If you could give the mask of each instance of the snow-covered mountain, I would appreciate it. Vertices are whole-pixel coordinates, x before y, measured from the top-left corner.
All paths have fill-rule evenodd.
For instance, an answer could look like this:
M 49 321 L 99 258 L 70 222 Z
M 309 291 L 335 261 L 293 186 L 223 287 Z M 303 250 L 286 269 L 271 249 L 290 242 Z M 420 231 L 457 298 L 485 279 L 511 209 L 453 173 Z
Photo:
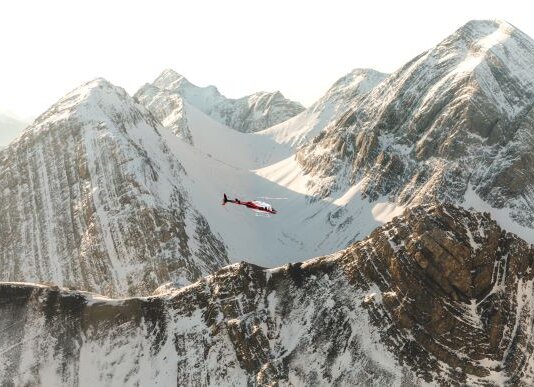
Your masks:
M 372 202 L 382 197 L 403 207 L 434 200 L 449 201 L 489 211 L 507 228 L 534 242 L 534 129 L 534 40 L 504 21 L 471 21 L 435 47 L 420 55 L 389 76 L 348 110 L 345 115 L 298 151 L 297 158 L 304 171 L 312 176 L 313 192 L 325 198 L 358 186 L 358 191 Z
M 28 124 L 25 120 L 15 117 L 10 114 L 7 114 L 0 112 L 0 149 L 8 145 Z
M 264 131 L 264 135 L 269 134 L 280 143 L 288 143 L 295 149 L 312 139 L 328 126 L 334 124 L 349 108 L 357 105 L 361 99 L 383 80 L 388 75 L 371 69 L 354 69 L 354 70 L 337 80 L 327 92 L 316 102 L 308 109 L 296 116 L 280 124 L 274 126 Z
M 164 126 L 172 131 L 176 136 L 190 144 L 193 145 L 192 138 L 188 124 L 187 115 L 184 109 L 186 103 L 181 95 L 164 89 L 160 89 L 153 85 L 146 84 L 140 91 L 138 91 L 134 98 L 145 106 Z
M 271 133 L 244 134 L 224 126 L 190 105 L 188 116 L 194 147 L 180 140 L 168 144 L 171 152 L 178 157 L 188 175 L 194 177 L 188 187 L 191 200 L 195 207 L 201 209 L 212 229 L 221 235 L 228 248 L 229 257 L 233 261 L 244 260 L 268 267 L 332 252 L 344 247 L 355 240 L 363 238 L 376 227 L 402 211 L 401 207 L 396 206 L 384 200 L 371 203 L 367 200 L 356 196 L 320 199 L 316 200 L 308 194 L 308 176 L 304 176 L 294 156 L 294 149 L 287 143 L 278 143 Z M 258 215 L 248 209 L 229 205 L 221 206 L 222 193 L 245 200 L 256 199 L 270 202 L 278 211 L 278 215 L 267 218 Z M 354 223 L 352 228 L 345 217 L 351 217 Z
M 214 86 L 200 87 L 192 84 L 184 77 L 169 69 L 164 71 L 152 84 L 146 84 L 133 96 L 151 111 L 165 126 L 170 128 L 181 138 L 190 142 L 191 138 L 188 132 L 187 115 L 183 107 L 185 101 L 211 117 L 218 122 L 241 132 L 255 132 L 285 121 L 303 111 L 304 107 L 299 103 L 286 99 L 279 91 L 273 92 L 260 92 L 237 99 L 230 99 L 223 96 Z
M 198 88 L 173 71 L 165 71 L 153 84 L 144 86 L 133 98 L 103 79 L 93 80 L 63 97 L 0 153 L 0 280 L 48 283 L 55 285 L 0 283 L 0 385 L 174 385 L 344 385 L 365 384 L 392 385 L 530 385 L 534 383 L 533 333 L 534 287 L 534 219 L 534 41 L 511 25 L 500 21 L 472 21 L 389 76 L 372 70 L 355 70 L 339 80 L 317 103 L 305 110 L 274 94 L 227 100 L 214 87 Z M 268 219 L 240 206 L 221 206 L 222 193 L 245 200 L 258 199 L 270 202 L 279 212 Z M 117 297 L 132 295 L 145 297 L 110 299 L 86 291 Z M 59 289 L 55 284 L 81 290 Z
M 175 139 L 144 107 L 138 104 L 123 90 L 102 79 L 97 79 L 82 86 L 67 95 L 37 119 L 19 138 L 0 153 L 0 204 L 3 220 L 0 224 L 0 278 L 4 281 L 50 282 L 62 286 L 72 286 L 113 296 L 148 294 L 167 281 L 186 284 L 229 263 L 224 243 L 211 230 L 206 220 L 193 206 L 184 187 L 188 178 L 181 164 L 170 152 L 164 136 Z
M 370 70 L 356 70 L 341 79 L 313 106 L 289 120 L 262 131 L 249 134 L 238 133 L 212 119 L 189 103 L 185 104 L 189 133 L 198 155 L 186 160 L 184 148 L 173 150 L 198 178 L 191 187 L 193 200 L 200 199 L 196 206 L 208 208 L 206 218 L 228 245 L 230 257 L 234 260 L 245 259 L 264 266 L 305 259 L 318 254 L 328 254 L 364 237 L 376 227 L 398 215 L 404 208 L 429 201 L 450 201 L 491 213 L 503 227 L 534 243 L 533 224 L 528 221 L 533 215 L 531 192 L 534 179 L 531 172 L 532 127 L 527 114 L 532 104 L 532 40 L 505 22 L 475 21 L 469 23 L 436 46 L 389 76 Z M 203 192 L 227 193 L 242 198 L 271 198 L 278 215 L 266 221 L 234 209 L 219 206 L 214 196 L 207 204 Z
M 486 214 L 472 213 L 456 207 L 435 205 L 415 208 L 375 231 L 367 238 L 336 254 L 274 269 L 265 269 L 245 263 L 231 265 L 190 286 L 152 297 L 113 300 L 86 293 L 44 286 L 5 283 L 0 285 L 0 367 L 0 382 L 17 385 L 242 385 L 531 385 L 534 381 L 533 335 L 534 307 L 533 289 L 534 249 L 515 236 L 505 232 Z

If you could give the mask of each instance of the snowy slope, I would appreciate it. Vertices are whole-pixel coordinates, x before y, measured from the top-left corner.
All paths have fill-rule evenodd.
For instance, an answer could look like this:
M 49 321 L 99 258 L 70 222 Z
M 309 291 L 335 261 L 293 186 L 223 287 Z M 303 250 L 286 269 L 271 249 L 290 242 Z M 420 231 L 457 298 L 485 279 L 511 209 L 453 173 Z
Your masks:
M 373 232 L 368 238 L 336 254 L 274 269 L 265 269 L 245 263 L 231 265 L 187 287 L 147 298 L 108 299 L 91 294 L 50 287 L 8 283 L 0 285 L 0 348 L 0 382 L 18 385 L 218 385 L 392 385 L 532 385 L 534 378 L 533 335 L 533 273 L 534 251 L 518 238 L 501 230 L 487 215 L 468 212 L 452 206 L 427 206 L 416 208 Z
M 188 188 L 196 208 L 201 208 L 209 223 L 222 237 L 229 249 L 229 255 L 232 260 L 245 260 L 265 266 L 271 266 L 332 252 L 367 234 L 376 227 L 401 212 L 403 207 L 389 204 L 384 200 L 372 204 L 362 198 L 357 189 L 326 200 L 315 200 L 308 195 L 308 177 L 304 175 L 294 156 L 296 147 L 307 138 L 311 138 L 326 125 L 338 120 L 344 111 L 343 106 L 353 103 L 371 90 L 385 76 L 372 70 L 355 70 L 336 82 L 324 97 L 307 110 L 292 119 L 266 130 L 254 133 L 240 133 L 220 123 L 186 101 L 183 111 L 187 119 L 192 147 L 168 137 L 169 147 L 194 181 Z M 269 218 L 261 217 L 246 209 L 220 205 L 223 193 L 242 199 L 255 199 L 269 202 L 278 210 L 278 214 Z M 352 221 L 357 221 L 358 228 L 348 227 Z
M 183 99 L 217 121 L 240 132 L 253 132 L 264 129 L 284 121 L 303 111 L 304 107 L 298 103 L 288 100 L 278 91 L 272 93 L 266 92 L 260 92 L 238 99 L 229 99 L 223 96 L 214 86 L 202 87 L 195 86 L 182 76 L 172 70 L 166 70 L 151 84 L 146 84 L 134 96 L 163 122 L 167 122 L 175 129 L 178 117 L 184 117 L 180 107 L 176 100 Z M 184 127 L 183 122 L 179 126 Z
M 304 175 L 293 155 L 294 150 L 287 144 L 278 144 L 273 138 L 262 133 L 244 134 L 225 127 L 191 106 L 186 106 L 194 147 L 166 133 L 167 143 L 171 152 L 179 157 L 180 162 L 193 181 L 187 188 L 195 208 L 200 208 L 213 230 L 219 233 L 228 247 L 230 258 L 235 261 L 244 260 L 266 266 L 280 265 L 289 261 L 301 260 L 320 254 L 326 254 L 346 246 L 352 241 L 365 236 L 376 227 L 401 212 L 403 207 L 391 205 L 385 200 L 371 203 L 361 197 L 357 187 L 339 197 L 315 200 L 308 195 L 308 177 Z M 276 216 L 263 217 L 247 209 L 230 205 L 221 206 L 223 192 L 231 198 L 237 197 L 243 200 L 254 199 L 270 202 L 278 212 Z M 350 226 L 352 221 L 357 222 L 357 227 Z
M 357 105 L 359 100 L 368 93 L 384 79 L 387 75 L 371 69 L 354 69 L 354 70 L 337 80 L 327 92 L 316 102 L 308 109 L 296 116 L 284 122 L 265 130 L 259 133 L 264 135 L 273 137 L 278 143 L 289 144 L 295 149 L 312 139 L 321 131 L 341 118 L 346 113 L 348 109 Z
M 140 105 L 136 104 L 126 92 L 102 79 L 97 79 L 74 90 L 38 118 L 19 138 L 0 153 L 0 208 L 4 219 L 0 224 L 0 279 L 7 281 L 49 282 L 63 286 L 73 286 L 110 295 L 147 294 L 168 280 L 186 284 L 228 263 L 224 244 L 211 230 L 205 219 L 191 204 L 183 185 L 188 179 L 183 167 L 172 155 L 162 137 L 163 127 Z

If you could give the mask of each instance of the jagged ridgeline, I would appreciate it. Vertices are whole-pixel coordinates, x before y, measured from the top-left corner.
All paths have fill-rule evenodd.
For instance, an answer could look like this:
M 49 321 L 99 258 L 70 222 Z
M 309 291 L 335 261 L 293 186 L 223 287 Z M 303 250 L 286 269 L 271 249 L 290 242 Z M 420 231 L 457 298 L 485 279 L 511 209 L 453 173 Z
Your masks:
M 347 385 L 496 384 L 531 385 L 533 372 L 532 354 L 534 249 L 519 238 L 502 230 L 487 214 L 473 213 L 451 206 L 416 207 L 375 231 L 366 239 L 337 254 L 275 269 L 265 269 L 245 263 L 229 266 L 188 287 L 155 297 L 115 301 L 77 292 L 20 284 L 0 284 L 0 340 L 2 344 L 0 378 L 21 385 L 34 384 L 161 385 Z
M 264 129 L 285 121 L 303 111 L 304 107 L 299 103 L 286 99 L 279 91 L 271 93 L 267 92 L 260 92 L 238 99 L 229 99 L 223 96 L 214 86 L 202 87 L 195 86 L 184 77 L 172 70 L 167 69 L 151 84 L 146 84 L 135 94 L 135 98 L 145 105 L 165 126 L 171 128 L 176 135 L 192 144 L 192 138 L 187 122 L 187 117 L 184 111 L 184 102 L 194 106 L 217 121 L 241 132 L 249 133 Z

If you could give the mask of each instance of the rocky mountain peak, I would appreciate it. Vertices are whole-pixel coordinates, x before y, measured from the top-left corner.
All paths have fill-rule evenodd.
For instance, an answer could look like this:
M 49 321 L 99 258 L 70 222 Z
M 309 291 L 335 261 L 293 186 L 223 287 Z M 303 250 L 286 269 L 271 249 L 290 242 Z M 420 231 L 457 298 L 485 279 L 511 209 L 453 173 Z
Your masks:
M 70 118 L 79 120 L 92 121 L 98 120 L 105 121 L 111 120 L 115 122 L 136 121 L 142 118 L 151 121 L 149 114 L 142 106 L 137 104 L 128 94 L 123 88 L 116 86 L 112 84 L 104 78 L 97 78 L 78 87 L 67 94 L 44 113 L 37 118 L 32 126 L 31 130 L 40 130 L 47 127 L 54 122 L 65 120 Z
M 180 137 L 193 144 L 187 125 L 187 114 L 182 104 L 175 101 L 177 97 L 221 123 L 241 132 L 255 132 L 285 121 L 303 111 L 304 107 L 298 103 L 287 99 L 279 92 L 260 92 L 237 99 L 227 98 L 221 94 L 215 86 L 199 87 L 191 83 L 186 79 L 172 70 L 165 70 L 152 84 L 143 86 L 135 95 L 136 99 L 146 106 L 157 118 Z
M 511 36 L 520 32 L 519 30 L 509 23 L 503 20 L 471 20 L 459 28 L 442 43 L 458 40 L 463 40 L 466 44 L 474 43 L 487 36 L 498 31 L 504 34 Z
M 305 110 L 289 120 L 276 125 L 268 130 L 279 142 L 289 144 L 296 150 L 314 138 L 327 127 L 333 126 L 343 117 L 347 115 L 347 111 L 355 108 L 364 97 L 368 93 L 382 81 L 387 75 L 371 69 L 354 69 L 354 70 L 337 80 L 322 97 Z
M 166 69 L 161 73 L 151 85 L 159 89 L 168 91 L 174 94 L 177 94 L 187 98 L 188 95 L 193 98 L 198 97 L 198 93 L 203 93 L 207 96 L 214 98 L 224 98 L 217 88 L 216 86 L 210 85 L 203 87 L 196 86 L 183 76 L 171 69 Z M 195 97 L 191 96 L 195 95 Z
M 166 79 L 164 78 L 171 79 L 180 79 L 184 78 L 184 76 L 180 74 L 173 69 L 169 68 L 165 69 L 164 69 L 158 77 L 157 79 Z
M 382 73 L 372 69 L 367 69 L 355 68 L 347 74 L 336 81 L 319 101 L 315 103 L 312 109 L 316 109 L 319 108 L 324 109 L 324 105 L 328 103 L 341 103 L 343 106 L 343 102 L 348 105 L 352 106 L 357 103 L 358 99 L 366 94 L 374 88 L 378 84 L 387 77 L 387 74 Z
M 263 99 L 275 101 L 280 100 L 287 100 L 281 92 L 277 90 L 277 91 L 272 92 L 264 91 L 257 92 L 248 96 L 242 97 L 242 99 L 251 101 L 249 100 Z
M 166 69 L 154 80 L 153 85 L 159 88 L 164 89 L 171 90 L 186 86 L 190 86 L 191 84 L 186 78 L 175 71 L 171 69 Z
M 79 103 L 84 102 L 91 103 L 106 98 L 110 99 L 103 102 L 109 103 L 119 99 L 121 100 L 126 98 L 128 94 L 122 87 L 116 86 L 104 78 L 99 77 L 85 83 L 68 93 L 57 102 L 60 104 L 65 101 L 71 101 L 74 103 Z

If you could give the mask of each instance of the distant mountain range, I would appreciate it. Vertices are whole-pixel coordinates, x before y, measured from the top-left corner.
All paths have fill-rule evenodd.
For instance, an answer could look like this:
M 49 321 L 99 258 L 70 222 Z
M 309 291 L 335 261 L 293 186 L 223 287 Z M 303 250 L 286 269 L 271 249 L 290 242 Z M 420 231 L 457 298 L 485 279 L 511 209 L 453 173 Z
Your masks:
M 260 92 L 238 99 L 229 99 L 220 94 L 216 87 L 210 86 L 204 88 L 193 85 L 185 78 L 172 70 L 166 70 L 151 84 L 146 84 L 133 96 L 142 103 L 166 126 L 186 141 L 191 142 L 191 135 L 188 128 L 186 115 L 182 111 L 184 102 L 192 105 L 218 122 L 241 132 L 255 132 L 285 121 L 303 111 L 304 107 L 299 103 L 286 99 L 279 91 L 273 92 Z
M 8 145 L 8 143 L 14 139 L 29 123 L 22 119 L 13 116 L 9 114 L 0 112 L 0 149 Z

